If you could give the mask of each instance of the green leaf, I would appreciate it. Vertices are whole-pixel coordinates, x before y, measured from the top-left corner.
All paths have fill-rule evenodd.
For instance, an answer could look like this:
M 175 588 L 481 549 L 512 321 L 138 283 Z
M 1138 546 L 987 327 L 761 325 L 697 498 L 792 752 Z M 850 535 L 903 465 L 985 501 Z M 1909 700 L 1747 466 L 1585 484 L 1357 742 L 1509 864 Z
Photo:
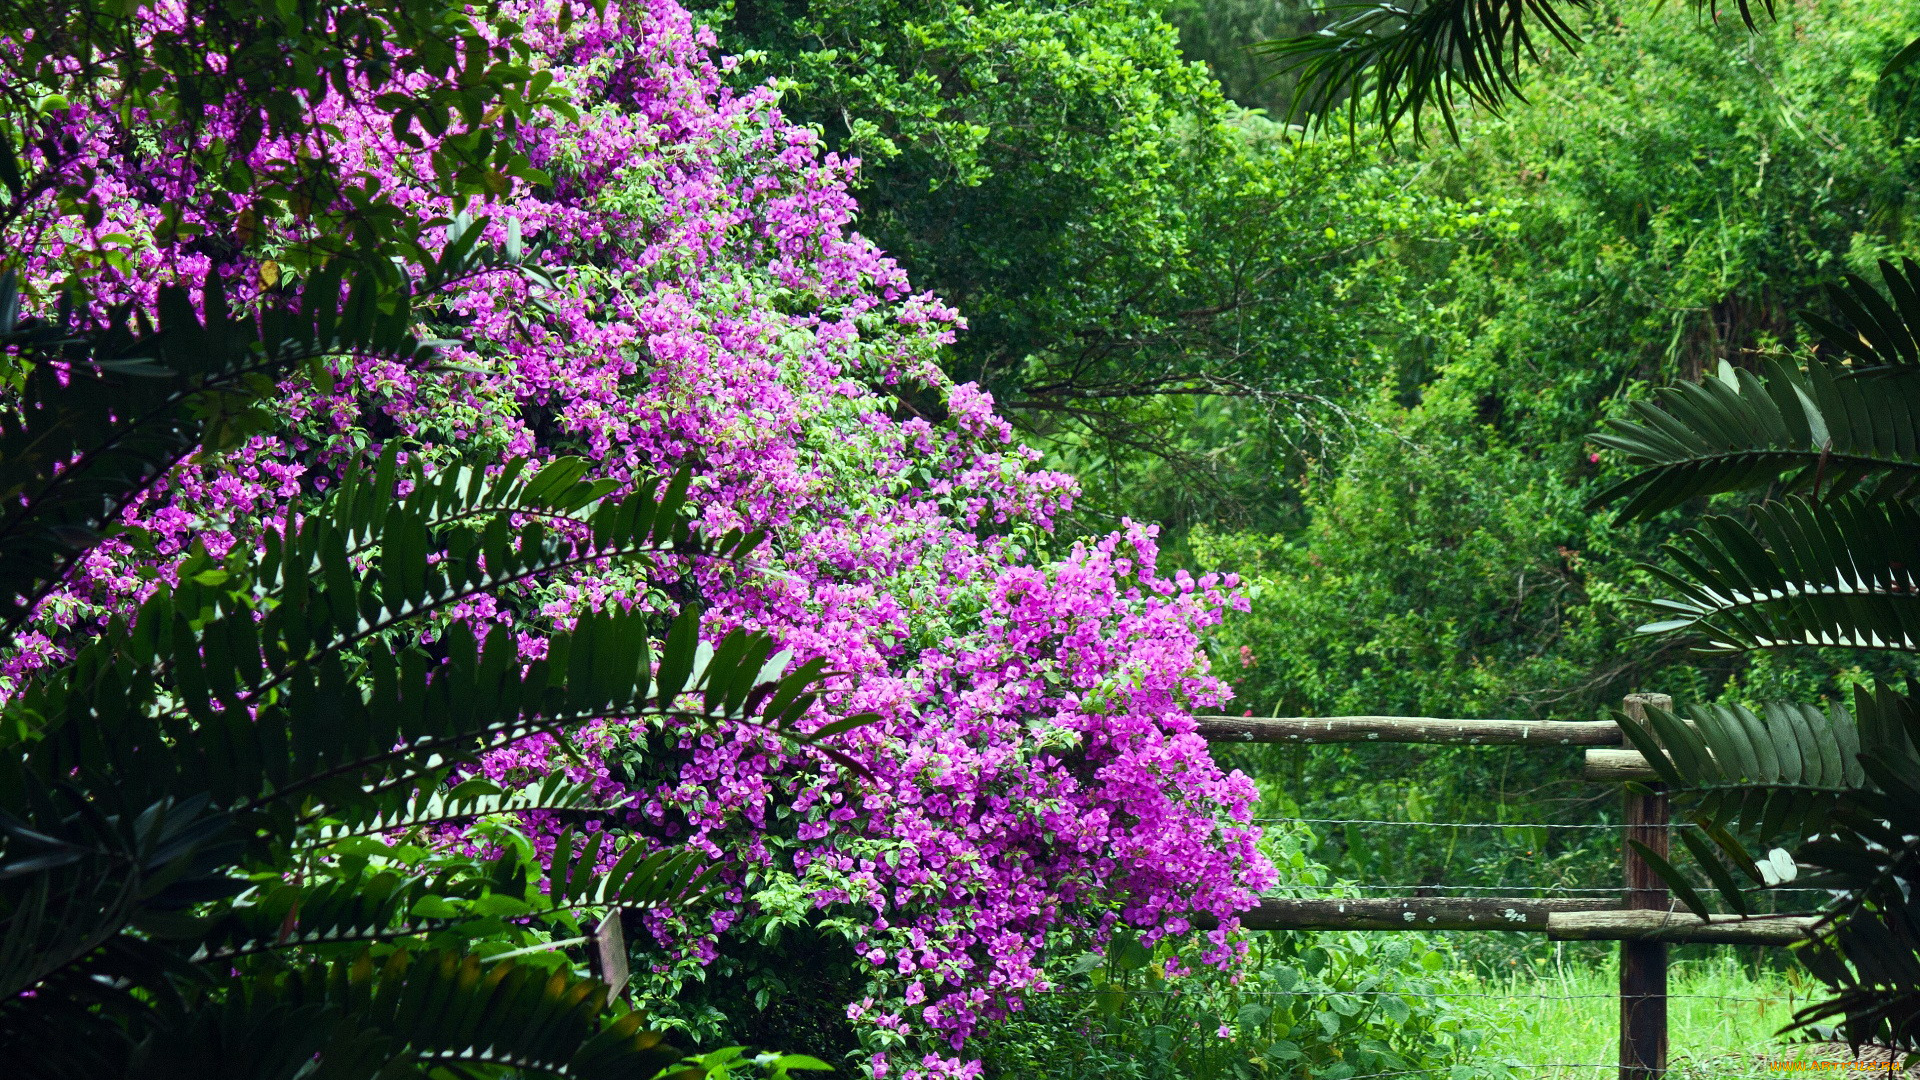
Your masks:
M 1707 842 L 1696 830 L 1682 829 L 1678 834 L 1697 862 L 1707 874 L 1731 909 L 1738 914 L 1748 914 L 1750 910 L 1746 902 L 1743 891 Z
M 1629 845 L 1641 856 L 1668 887 L 1693 913 L 1704 919 L 1710 918 L 1710 911 L 1693 887 L 1669 860 L 1638 840 L 1628 840 Z

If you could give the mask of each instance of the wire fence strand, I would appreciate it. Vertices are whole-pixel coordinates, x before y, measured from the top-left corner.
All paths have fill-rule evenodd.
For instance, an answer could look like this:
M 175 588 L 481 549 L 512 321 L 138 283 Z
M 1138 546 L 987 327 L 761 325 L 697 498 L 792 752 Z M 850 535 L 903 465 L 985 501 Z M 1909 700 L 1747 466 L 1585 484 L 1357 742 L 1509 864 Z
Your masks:
M 1629 891 L 1625 886 L 1605 887 L 1578 887 L 1520 884 L 1475 886 L 1426 883 L 1392 884 L 1315 884 L 1302 883 L 1275 885 L 1278 890 L 1293 889 L 1320 891 L 1405 892 L 1409 890 L 1444 890 L 1462 892 L 1493 892 L 1505 895 L 1520 891 L 1551 891 L 1569 894 L 1592 895 L 1622 894 Z M 1758 890 L 1770 893 L 1794 892 L 1801 893 L 1829 893 L 1834 890 L 1811 887 L 1782 886 Z M 1432 899 L 1441 897 L 1407 895 L 1406 899 Z M 1697 882 L 1697 887 L 1712 887 Z
M 1678 1060 L 1669 1062 L 1666 1071 L 1669 1075 L 1686 1075 L 1693 1070 L 1709 1070 L 1710 1080 L 1778 1080 L 1785 1073 L 1816 1071 L 1862 1075 L 1874 1075 L 1898 1078 L 1912 1075 L 1894 1064 L 1874 1062 L 1816 1059 L 1766 1059 L 1763 1066 L 1752 1071 L 1726 1071 L 1713 1059 L 1696 1061 Z M 1619 1070 L 1619 1062 L 1599 1063 L 1542 1063 L 1490 1062 L 1482 1068 L 1514 1070 L 1589 1069 Z M 1433 1066 L 1425 1068 L 1377 1072 L 1355 1072 L 1353 1080 L 1384 1080 L 1391 1077 L 1426 1075 L 1447 1075 L 1451 1068 L 1447 1066 Z
M 1619 994 L 1536 994 L 1514 993 L 1376 990 L 1372 991 L 1320 990 L 1269 991 L 1257 990 L 1236 990 L 1235 995 L 1244 998 L 1288 997 L 1391 997 L 1433 999 L 1452 999 L 1456 998 L 1552 1001 L 1596 1000 L 1618 1000 Z M 1691 1000 L 1764 1004 L 1790 1003 L 1799 999 L 1790 994 L 1753 996 L 1682 993 L 1661 995 L 1667 1000 Z M 1093 996 L 1105 993 L 1119 993 L 1128 997 L 1165 996 L 1188 996 L 1188 991 L 1158 990 L 1060 990 L 1032 991 L 1031 996 Z
M 1308 824 L 1353 825 L 1442 828 L 1540 829 L 1579 830 L 1621 830 L 1630 827 L 1624 824 L 1515 823 L 1511 822 L 1443 822 L 1376 819 L 1339 819 L 1292 817 L 1256 817 L 1236 824 Z M 1671 827 L 1696 827 L 1690 822 L 1676 822 Z

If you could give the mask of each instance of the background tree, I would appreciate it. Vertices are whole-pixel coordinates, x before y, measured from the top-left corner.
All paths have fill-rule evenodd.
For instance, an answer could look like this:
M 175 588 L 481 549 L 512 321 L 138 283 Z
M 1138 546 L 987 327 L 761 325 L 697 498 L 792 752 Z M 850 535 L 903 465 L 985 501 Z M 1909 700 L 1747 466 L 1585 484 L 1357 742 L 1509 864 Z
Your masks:
M 1272 122 L 1231 105 L 1204 67 L 1182 58 L 1176 36 L 1152 4 L 1131 0 L 1078 4 L 1033 0 L 979 7 L 938 0 L 841 0 L 788 4 L 745 1 L 712 10 L 722 49 L 746 57 L 730 76 L 739 87 L 774 79 L 792 116 L 818 126 L 833 149 L 859 158 L 860 230 L 966 315 L 968 326 L 942 360 L 953 379 L 979 382 L 1025 433 L 1089 483 L 1084 521 L 1104 528 L 1126 514 L 1182 524 L 1210 517 L 1277 528 L 1294 509 L 1262 489 L 1265 476 L 1298 468 L 1296 448 L 1339 426 L 1345 393 L 1382 376 L 1382 355 L 1358 326 L 1398 318 L 1426 283 L 1403 277 L 1387 250 L 1411 234 L 1441 238 L 1479 227 L 1475 214 L 1445 214 L 1404 184 L 1408 174 L 1366 148 L 1335 142 L 1301 144 Z

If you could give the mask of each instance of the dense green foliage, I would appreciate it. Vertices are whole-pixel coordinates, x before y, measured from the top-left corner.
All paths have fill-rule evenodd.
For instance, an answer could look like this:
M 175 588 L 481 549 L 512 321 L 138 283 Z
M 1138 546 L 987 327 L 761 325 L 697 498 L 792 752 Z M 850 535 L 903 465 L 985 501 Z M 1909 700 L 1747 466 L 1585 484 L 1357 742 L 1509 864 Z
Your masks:
M 1059 964 L 1055 992 L 1036 996 L 986 1043 L 985 1058 L 990 1076 L 1171 1080 L 1198 1077 L 1238 1080 L 1307 1075 L 1335 1080 L 1374 1073 L 1443 1071 L 1462 1080 L 1500 1075 L 1476 1058 L 1490 1034 L 1479 1011 L 1442 997 L 1456 968 L 1442 941 L 1422 935 L 1280 932 L 1261 934 L 1247 958 L 1227 972 L 1194 966 L 1171 941 L 1150 947 L 1125 939 L 1102 954 L 1085 953 Z M 1305 831 L 1273 828 L 1266 849 L 1286 874 L 1282 891 L 1311 895 L 1332 878 L 1302 850 Z
M 1915 172 L 1908 74 L 1879 72 L 1920 30 L 1912 11 L 1846 2 L 1795 11 L 1781 22 L 1711 24 L 1683 5 L 1619 4 L 1573 20 L 1581 51 L 1552 50 L 1499 117 L 1466 114 L 1459 144 L 1379 146 L 1366 128 L 1302 140 L 1191 85 L 1141 12 L 1012 4 L 962 15 L 944 5 L 787 5 L 779 20 L 735 18 L 722 34 L 764 51 L 742 79 L 785 78 L 788 104 L 864 157 L 863 227 L 959 299 L 972 324 L 949 360 L 959 378 L 979 377 L 1018 406 L 1030 436 L 1089 481 L 1081 512 L 1091 520 L 1130 514 L 1168 520 L 1197 565 L 1250 572 L 1254 610 L 1225 627 L 1215 654 L 1255 713 L 1282 715 L 1373 713 L 1589 719 L 1634 690 L 1657 689 L 1687 700 L 1817 699 L 1905 665 L 1889 658 L 1823 657 L 1810 649 L 1700 658 L 1682 641 L 1636 635 L 1652 583 L 1639 566 L 1703 507 L 1692 503 L 1646 523 L 1618 522 L 1585 506 L 1621 469 L 1587 441 L 1599 422 L 1652 385 L 1797 344 L 1796 309 L 1824 310 L 1823 283 L 1916 245 L 1906 221 Z M 1573 781 L 1577 756 L 1494 751 L 1330 749 L 1235 751 L 1282 808 L 1316 815 L 1455 820 L 1590 820 L 1599 791 Z M 1113 390 L 1096 423 L 1075 429 L 1033 399 L 1087 372 L 1084 326 L 1109 326 L 1092 284 L 1145 277 L 1137 297 L 1192 287 L 1192 266 L 1260 246 L 1274 262 L 1270 298 L 1243 320 L 1245 367 L 1216 368 L 1226 349 L 1142 347 L 1110 358 L 1130 373 L 1076 384 Z M 1609 884 L 1616 855 L 1573 836 L 1434 829 L 1390 850 L 1361 830 L 1334 835 L 1322 853 L 1370 881 Z M 1318 27 L 1313 12 L 1218 1 L 1167 6 L 1188 58 L 1205 61 L 1237 102 L 1279 111 L 1293 85 L 1242 46 Z M 1218 118 L 1243 136 L 1233 166 L 1290 192 L 1272 205 L 1233 197 L 1226 212 L 1202 210 L 1233 188 L 1181 180 L 1227 159 L 1208 140 L 1171 138 L 1207 126 L 1127 125 L 1128 108 Z M 1020 105 L 1042 97 L 1061 114 L 1148 138 L 1042 141 Z M 1205 395 L 1154 395 L 1146 375 L 1234 371 L 1245 386 L 1187 384 Z M 1075 262 L 1110 236 L 1140 252 L 1193 250 L 1198 261 Z M 981 29 L 996 19 L 1049 30 L 1014 45 Z M 1121 212 L 1090 194 L 1143 174 Z M 930 116 L 969 124 L 964 143 L 929 135 Z M 1099 76 L 1110 93 L 1092 108 L 1071 92 Z M 808 27 L 835 47 L 813 52 Z
M 1434 210 L 1431 197 L 1407 187 L 1412 172 L 1337 141 L 1303 143 L 1226 101 L 1204 67 L 1180 57 L 1175 34 L 1151 5 L 1134 0 L 966 5 L 943 0 L 774 4 L 747 0 L 717 11 L 722 47 L 748 56 L 733 76 L 743 86 L 773 77 L 791 114 L 817 124 L 835 149 L 860 158 L 861 229 L 964 315 L 969 327 L 943 361 L 955 378 L 980 382 L 1018 424 L 1101 490 L 1092 518 L 1153 517 L 1178 523 L 1218 515 L 1271 528 L 1287 521 L 1288 504 L 1260 480 L 1286 468 L 1287 449 L 1330 424 L 1354 386 L 1371 384 L 1388 370 L 1371 331 L 1405 317 L 1405 293 L 1421 291 L 1380 248 L 1390 236 L 1449 237 L 1479 220 L 1472 208 Z M 1194 408 L 1214 417 L 1212 430 L 1169 438 Z
M 1701 33 L 1685 15 L 1643 15 L 1646 24 L 1602 36 L 1573 64 L 1540 73 L 1530 85 L 1542 105 L 1477 125 L 1462 148 L 1435 151 L 1427 182 L 1454 198 L 1497 201 L 1511 227 L 1423 253 L 1426 273 L 1446 280 L 1448 296 L 1400 350 L 1400 381 L 1365 403 L 1373 422 L 1307 483 L 1314 526 L 1269 547 L 1268 619 L 1299 644 L 1254 649 L 1260 664 L 1243 683 L 1256 706 L 1290 712 L 1458 710 L 1579 718 L 1644 685 L 1695 698 L 1720 693 L 1728 677 L 1757 692 L 1792 682 L 1791 661 L 1678 671 L 1673 647 L 1635 640 L 1621 597 L 1639 590 L 1631 563 L 1652 539 L 1584 511 L 1615 466 L 1585 441 L 1596 420 L 1654 379 L 1697 376 L 1723 358 L 1739 361 L 1794 340 L 1791 312 L 1823 304 L 1819 287 L 1843 269 L 1910 246 L 1904 209 L 1916 162 L 1889 118 L 1871 110 L 1871 65 L 1920 26 L 1912 16 L 1825 9 L 1771 35 L 1752 39 L 1736 28 Z

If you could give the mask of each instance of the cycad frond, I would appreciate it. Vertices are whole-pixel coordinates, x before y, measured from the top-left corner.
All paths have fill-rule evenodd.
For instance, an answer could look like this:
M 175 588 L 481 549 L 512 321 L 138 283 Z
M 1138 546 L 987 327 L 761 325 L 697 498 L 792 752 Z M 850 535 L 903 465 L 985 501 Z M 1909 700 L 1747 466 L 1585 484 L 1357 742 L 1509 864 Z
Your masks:
M 169 1080 L 229 1075 L 350 1080 L 458 1075 L 487 1077 L 532 1074 L 595 1080 L 654 1076 L 680 1058 L 658 1031 L 648 1030 L 639 1012 L 603 1020 L 607 989 L 599 983 L 508 961 L 492 962 L 446 952 L 400 950 L 380 961 L 368 954 L 308 965 L 272 979 L 234 980 L 170 1016 L 135 1047 L 123 1075 L 140 1080 Z
M 105 947 L 144 910 L 174 911 L 188 904 L 235 894 L 245 885 L 225 875 L 222 864 L 238 854 L 231 842 L 229 817 L 202 797 L 183 800 L 165 798 L 131 813 L 87 797 L 71 787 L 54 787 L 35 801 L 26 818 L 14 813 L 0 814 L 0 903 L 0 998 L 10 997 Z
M 615 851 L 602 830 L 580 844 L 572 832 L 561 835 L 544 885 L 536 881 L 542 870 L 508 855 L 492 861 L 481 873 L 428 874 L 384 868 L 264 887 L 210 919 L 151 919 L 140 927 L 162 940 L 192 948 L 195 963 L 230 964 L 249 955 L 297 950 L 305 952 L 429 937 L 463 939 L 462 928 L 490 924 L 496 916 L 544 922 L 582 910 L 688 908 L 708 901 L 713 869 L 701 853 L 678 849 L 651 850 L 636 841 L 604 871 L 596 866 Z
M 1815 833 L 1792 857 L 1796 887 L 1828 889 L 1834 898 L 1803 955 L 1835 995 L 1795 1014 L 1794 1027 L 1835 1024 L 1846 1040 L 1904 1047 L 1920 1045 L 1920 888 L 1920 712 L 1920 702 L 1890 689 L 1859 689 L 1852 714 L 1836 705 L 1827 715 L 1808 706 L 1768 705 L 1762 716 L 1741 707 L 1692 708 L 1690 724 L 1662 710 L 1650 710 L 1645 723 L 1622 717 L 1623 730 L 1683 802 L 1691 805 L 1699 828 L 1679 835 L 1735 911 L 1749 911 L 1742 890 L 1762 883 L 1762 871 L 1730 827 L 1766 842 L 1777 836 Z M 1697 914 L 1707 914 L 1698 896 L 1670 865 L 1655 866 Z
M 1920 652 L 1920 515 L 1910 503 L 1847 497 L 1818 502 L 1796 497 L 1755 506 L 1751 525 L 1729 516 L 1711 516 L 1664 550 L 1680 572 L 1648 568 L 1669 587 L 1671 596 L 1647 602 L 1670 617 L 1641 628 L 1648 633 L 1687 630 L 1704 635 L 1710 650 L 1734 651 L 1804 645 L 1853 647 Z
M 1622 719 L 1623 731 L 1668 784 L 1690 804 L 1697 817 L 1718 827 L 1742 828 L 1765 840 L 1820 827 L 1844 797 L 1869 788 L 1869 779 L 1861 762 L 1862 732 L 1852 713 L 1837 705 L 1825 712 L 1808 705 L 1771 703 L 1756 712 L 1743 706 L 1695 706 L 1688 710 L 1690 723 L 1662 710 L 1650 709 L 1646 724 Z M 1877 731 L 1869 729 L 1868 739 L 1878 738 Z
M 1800 850 L 1799 860 L 1819 871 L 1809 884 L 1832 889 L 1840 898 L 1820 936 L 1805 953 L 1808 964 L 1833 990 L 1833 997 L 1797 1012 L 1794 1026 L 1834 1025 L 1846 1041 L 1913 1049 L 1920 1046 L 1920 844 L 1920 761 L 1911 750 L 1920 736 L 1920 713 L 1909 699 L 1903 699 L 1907 736 L 1904 758 L 1867 760 L 1880 790 L 1857 799 L 1829 822 L 1825 832 Z
M 430 353 L 411 332 L 405 290 L 386 288 L 381 275 L 368 271 L 357 274 L 345 300 L 341 300 L 342 271 L 317 273 L 300 294 L 254 317 L 230 312 L 220 279 L 210 274 L 202 288 L 204 315 L 197 313 L 185 287 L 164 285 L 159 292 L 157 329 L 142 314 L 121 308 L 106 327 L 82 332 L 64 316 L 53 321 L 18 319 L 19 291 L 11 273 L 0 278 L 0 346 L 9 346 L 31 365 L 20 408 L 0 411 L 0 626 L 17 627 L 76 557 L 99 542 L 102 528 L 169 469 L 201 445 L 222 445 L 245 434 L 259 401 L 272 395 L 280 378 L 306 367 L 323 374 L 316 360 L 341 353 L 385 356 L 404 363 L 421 363 Z
M 311 967 L 286 983 L 286 1000 L 295 1005 L 316 1004 L 338 1009 L 348 1020 L 385 1036 L 401 1052 L 387 1051 L 390 1058 L 412 1063 L 424 1073 L 435 1066 L 488 1065 L 583 1078 L 649 1076 L 678 1058 L 658 1032 L 644 1029 L 642 1014 L 630 1013 L 606 1023 L 601 1020 L 607 989 L 595 980 L 579 979 L 508 961 L 486 965 L 477 957 L 438 952 L 414 954 L 402 950 L 376 966 L 370 958 Z
M 571 782 L 563 772 L 552 773 L 531 787 L 510 792 L 483 778 L 469 778 L 449 787 L 446 770 L 435 770 L 411 777 L 407 783 L 390 788 L 386 797 L 330 818 L 315 829 L 314 840 L 326 845 L 349 838 L 406 831 L 500 814 L 521 814 L 533 811 L 572 811 L 593 807 L 602 811 L 613 808 L 595 799 L 591 782 Z
M 1824 496 L 1847 491 L 1873 479 L 1879 482 L 1877 494 L 1894 495 L 1920 485 L 1920 380 L 1862 380 L 1817 362 L 1804 373 L 1772 360 L 1760 376 L 1723 363 L 1717 377 L 1663 389 L 1654 402 L 1634 402 L 1630 417 L 1609 421 L 1607 430 L 1592 437 L 1595 444 L 1622 452 L 1640 471 L 1594 498 L 1593 507 L 1627 499 L 1622 516 L 1642 519 L 1697 497 L 1784 482 L 1787 490 L 1810 490 Z
M 1898 268 L 1884 259 L 1878 265 L 1889 297 L 1883 297 L 1870 283 L 1856 275 L 1847 274 L 1845 287 L 1829 283 L 1826 290 L 1836 309 L 1849 324 L 1847 328 L 1812 313 L 1801 316 L 1820 336 L 1822 346 L 1836 356 L 1849 358 L 1855 374 L 1911 374 L 1920 370 L 1920 266 L 1920 265 L 1907 257 Z
M 1674 617 L 1642 629 L 1703 632 L 1712 648 L 1734 652 L 1802 644 L 1920 653 L 1920 603 L 1913 569 L 1920 563 L 1920 377 L 1920 264 L 1880 265 L 1890 300 L 1857 276 L 1832 290 L 1834 305 L 1851 326 L 1806 317 L 1825 347 L 1802 372 L 1775 360 L 1759 376 L 1722 365 L 1716 378 L 1663 391 L 1657 404 L 1642 403 L 1595 441 L 1625 454 L 1640 471 L 1595 501 L 1627 500 L 1626 515 L 1647 517 L 1699 496 L 1782 482 L 1800 494 L 1751 507 L 1751 524 L 1729 516 L 1711 516 L 1666 551 L 1678 570 L 1649 568 L 1674 594 L 1651 603 Z M 1680 838 L 1735 911 L 1749 912 L 1740 875 L 1756 885 L 1790 878 L 1833 897 L 1803 955 L 1834 996 L 1796 1014 L 1795 1026 L 1837 1029 L 1849 1041 L 1920 1050 L 1920 707 L 1905 694 L 1883 687 L 1857 690 L 1853 711 L 1787 704 L 1693 709 L 1691 725 L 1653 709 L 1645 725 L 1623 719 L 1623 730 L 1697 819 Z M 1697 914 L 1706 915 L 1705 902 L 1669 861 L 1643 850 L 1653 868 Z M 1764 842 L 1811 835 L 1793 854 L 1777 846 L 1759 863 L 1735 830 Z
M 547 890 L 551 908 L 594 907 L 642 908 L 699 901 L 701 891 L 712 882 L 713 867 L 697 852 L 669 848 L 650 852 L 636 843 L 605 871 L 595 870 L 608 833 L 594 831 L 577 850 L 570 832 L 561 836 L 550 871 Z
M 801 741 L 825 671 L 821 661 L 790 668 L 767 635 L 736 631 L 713 645 L 701 640 L 699 611 L 685 609 L 653 650 L 654 618 L 642 610 L 583 613 L 530 661 L 512 632 L 496 626 L 481 641 L 466 620 L 444 624 L 429 652 L 409 626 L 461 600 L 589 562 L 671 553 L 684 559 L 742 554 L 758 537 L 737 532 L 713 542 L 696 534 L 684 509 L 687 476 L 618 496 L 574 462 L 432 476 L 398 470 L 390 452 L 368 480 L 348 482 L 305 518 L 268 529 L 256 559 L 243 547 L 218 564 L 196 555 L 180 571 L 180 583 L 8 702 L 0 773 L 0 993 L 10 994 L 0 1028 L 28 1040 L 36 1023 L 91 1023 L 68 1007 L 105 985 L 142 992 L 98 1010 L 125 1041 L 178 989 L 291 949 L 314 957 L 364 945 L 461 941 L 466 928 L 510 918 L 566 921 L 569 911 L 697 903 L 711 880 L 703 859 L 680 851 L 609 851 L 600 832 L 578 849 L 569 835 L 540 892 L 541 869 L 507 864 L 457 880 L 370 870 L 283 884 L 238 901 L 248 870 L 380 832 L 529 809 L 606 812 L 589 804 L 590 787 L 557 779 L 517 796 L 479 785 L 440 787 L 483 749 L 600 720 L 637 724 L 746 722 Z M 445 1045 L 422 1057 L 474 1066 L 487 1049 Z M 411 1043 L 355 1044 L 368 1054 L 398 1053 Z M 517 1050 L 500 1059 L 538 1068 L 539 1054 Z
M 154 798 L 186 781 L 228 806 L 329 782 L 334 810 L 351 811 L 359 788 L 500 742 L 597 718 L 675 715 L 760 720 L 787 730 L 812 707 L 822 664 L 787 673 L 764 635 L 732 635 L 716 649 L 699 641 L 697 616 L 691 612 L 673 627 L 654 676 L 645 615 L 585 615 L 550 643 L 547 659 L 523 666 L 514 637 L 500 630 L 481 643 L 459 622 L 441 634 L 439 664 L 418 647 L 353 651 L 358 644 L 474 596 L 588 563 L 654 555 L 738 557 L 759 539 L 737 531 L 713 542 L 695 535 L 684 512 L 687 475 L 613 499 L 605 483 L 583 481 L 581 463 L 562 459 L 530 475 L 517 463 L 498 474 L 399 472 L 389 451 L 370 480 L 345 483 L 319 512 L 266 531 L 261 558 L 189 559 L 176 589 L 151 598 L 128 629 L 114 629 L 61 674 L 31 684 L 11 711 L 34 726 L 32 756 L 47 777 L 73 769 L 111 769 L 123 798 Z M 172 696 L 183 716 L 143 706 L 158 691 Z

